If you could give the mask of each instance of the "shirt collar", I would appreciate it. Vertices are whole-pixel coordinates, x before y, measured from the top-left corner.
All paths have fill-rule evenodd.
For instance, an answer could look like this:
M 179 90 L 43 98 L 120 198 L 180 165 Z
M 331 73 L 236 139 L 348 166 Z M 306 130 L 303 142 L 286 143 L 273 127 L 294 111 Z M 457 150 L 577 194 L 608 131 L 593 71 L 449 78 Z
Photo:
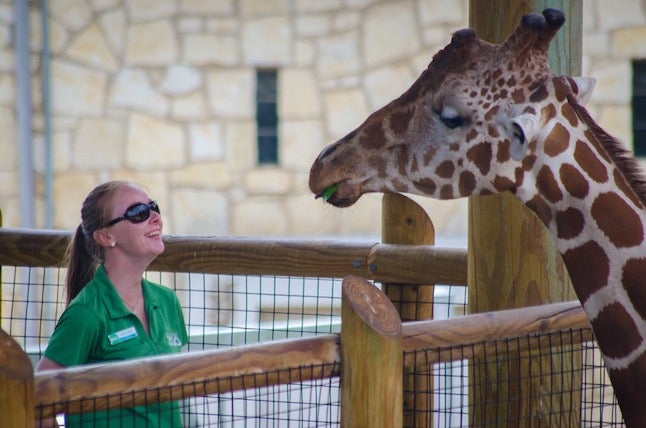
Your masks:
M 102 263 L 97 270 L 94 278 L 99 286 L 100 290 L 99 294 L 105 305 L 108 313 L 112 319 L 119 318 L 131 315 L 131 311 L 127 307 L 119 295 L 108 277 Z M 159 303 L 156 298 L 154 293 L 150 292 L 151 283 L 145 279 L 142 279 L 143 297 L 146 306 L 152 309 L 159 308 Z

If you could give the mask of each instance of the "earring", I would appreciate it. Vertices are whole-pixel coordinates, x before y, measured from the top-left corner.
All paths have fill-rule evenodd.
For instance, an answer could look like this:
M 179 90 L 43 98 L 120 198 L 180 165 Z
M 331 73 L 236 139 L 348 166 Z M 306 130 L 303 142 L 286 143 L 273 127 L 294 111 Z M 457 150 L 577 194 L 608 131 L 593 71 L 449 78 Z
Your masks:
M 116 243 L 117 242 L 113 241 L 110 243 L 110 247 L 115 247 Z

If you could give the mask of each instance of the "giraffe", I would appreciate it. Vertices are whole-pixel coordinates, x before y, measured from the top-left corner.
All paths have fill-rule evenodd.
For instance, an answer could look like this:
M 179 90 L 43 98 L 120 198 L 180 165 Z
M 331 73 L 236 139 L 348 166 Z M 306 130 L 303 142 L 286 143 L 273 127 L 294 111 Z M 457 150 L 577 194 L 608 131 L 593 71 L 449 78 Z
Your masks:
M 547 51 L 552 39 L 566 19 L 561 11 L 547 8 L 542 14 L 526 14 L 504 44 L 490 44 L 479 39 L 472 29 L 464 29 L 454 33 L 449 44 L 435 55 L 428 67 L 405 93 L 368 117 L 359 127 L 321 152 L 310 169 L 309 186 L 312 192 L 336 207 L 348 207 L 366 192 L 405 192 L 443 199 L 511 192 L 536 214 L 549 230 L 566 265 L 576 292 L 593 329 L 627 426 L 646 427 L 646 184 L 635 161 L 621 145 L 594 121 L 584 107 L 594 87 L 594 78 L 554 76 L 547 62 Z

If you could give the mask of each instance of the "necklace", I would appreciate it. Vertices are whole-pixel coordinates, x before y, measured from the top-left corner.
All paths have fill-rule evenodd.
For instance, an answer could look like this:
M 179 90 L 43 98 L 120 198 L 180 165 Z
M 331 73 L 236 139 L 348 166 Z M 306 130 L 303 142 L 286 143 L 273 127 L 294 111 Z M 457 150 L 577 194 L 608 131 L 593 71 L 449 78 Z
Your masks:
M 123 298 L 122 299 L 123 301 L 126 305 L 131 311 L 131 312 L 135 313 L 137 308 L 139 305 L 142 299 L 143 295 L 143 292 L 139 297 L 137 301 L 134 305 L 132 305 L 127 301 Z

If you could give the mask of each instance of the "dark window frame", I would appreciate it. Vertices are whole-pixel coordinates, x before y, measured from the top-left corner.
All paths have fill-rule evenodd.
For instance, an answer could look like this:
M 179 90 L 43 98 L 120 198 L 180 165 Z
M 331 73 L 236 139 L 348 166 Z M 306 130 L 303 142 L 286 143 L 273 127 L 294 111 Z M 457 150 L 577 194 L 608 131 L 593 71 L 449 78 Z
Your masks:
M 646 59 L 634 60 L 632 64 L 633 68 L 632 89 L 633 91 L 631 103 L 632 113 L 632 127 L 634 152 L 636 157 L 646 157 Z
M 278 94 L 277 73 L 277 69 L 256 69 L 256 117 L 257 139 L 257 161 L 259 165 L 278 164 L 278 127 L 279 123 L 277 98 Z

